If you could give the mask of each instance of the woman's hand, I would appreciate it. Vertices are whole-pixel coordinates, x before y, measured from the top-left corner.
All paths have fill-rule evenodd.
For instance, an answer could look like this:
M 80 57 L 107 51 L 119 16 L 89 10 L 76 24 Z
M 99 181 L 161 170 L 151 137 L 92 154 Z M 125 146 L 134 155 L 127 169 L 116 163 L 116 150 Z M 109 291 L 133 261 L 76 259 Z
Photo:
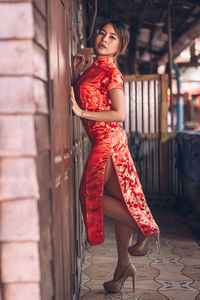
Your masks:
M 78 53 L 74 56 L 73 61 L 73 66 L 74 80 L 76 81 L 78 78 L 82 70 L 84 65 L 85 65 L 85 56 L 83 54 L 79 53 Z
M 71 95 L 72 109 L 75 115 L 79 116 L 80 118 L 81 116 L 83 112 L 83 111 L 79 106 L 76 101 L 74 93 L 74 90 L 72 86 L 71 89 Z

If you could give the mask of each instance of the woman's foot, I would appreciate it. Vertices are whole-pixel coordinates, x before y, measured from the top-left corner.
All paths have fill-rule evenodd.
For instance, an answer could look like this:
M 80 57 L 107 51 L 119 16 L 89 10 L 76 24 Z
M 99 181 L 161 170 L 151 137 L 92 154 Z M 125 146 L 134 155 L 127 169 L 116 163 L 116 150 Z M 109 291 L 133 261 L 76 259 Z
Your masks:
M 145 238 L 146 236 L 140 231 L 142 230 L 138 230 L 137 235 L 137 240 L 136 244 L 138 244 L 142 242 Z
M 134 292 L 135 290 L 135 278 L 136 270 L 135 266 L 131 263 L 130 262 L 123 271 L 122 273 L 122 266 L 117 266 L 116 270 L 115 271 L 113 280 L 108 281 L 103 284 L 104 285 L 104 289 L 108 292 L 115 293 L 120 292 L 121 289 L 124 283 L 128 277 L 132 277 L 133 289 Z
M 131 261 L 126 262 L 128 263 L 124 263 L 122 264 L 118 262 L 118 263 L 114 272 L 113 280 L 116 281 L 120 278 L 129 264 L 131 264 Z
M 156 239 L 157 252 L 160 253 L 160 249 L 159 234 L 160 234 L 159 230 L 151 235 L 145 236 L 141 233 L 138 235 L 137 242 L 136 244 L 128 248 L 128 251 L 130 255 L 135 256 L 142 256 L 146 255 L 150 241 L 154 238 Z

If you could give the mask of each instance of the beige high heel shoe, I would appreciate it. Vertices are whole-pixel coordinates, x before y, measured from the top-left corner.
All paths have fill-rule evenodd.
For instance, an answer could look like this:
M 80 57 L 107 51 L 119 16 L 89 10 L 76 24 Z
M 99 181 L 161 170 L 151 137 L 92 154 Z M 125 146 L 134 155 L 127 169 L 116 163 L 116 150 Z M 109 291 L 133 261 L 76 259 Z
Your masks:
M 158 231 L 150 235 L 145 237 L 145 239 L 141 242 L 134 245 L 128 248 L 128 251 L 130 255 L 135 256 L 142 256 L 146 255 L 150 241 L 154 238 L 156 239 L 156 243 L 157 253 L 160 253 L 160 243 L 159 238 L 160 232 L 158 229 Z
M 127 267 L 124 272 L 121 276 L 117 281 L 112 280 L 110 281 L 104 282 L 103 287 L 104 285 L 104 289 L 108 292 L 115 293 L 121 292 L 120 291 L 124 283 L 128 277 L 132 277 L 133 291 L 134 293 L 135 289 L 135 279 L 136 269 L 135 267 L 131 262 Z

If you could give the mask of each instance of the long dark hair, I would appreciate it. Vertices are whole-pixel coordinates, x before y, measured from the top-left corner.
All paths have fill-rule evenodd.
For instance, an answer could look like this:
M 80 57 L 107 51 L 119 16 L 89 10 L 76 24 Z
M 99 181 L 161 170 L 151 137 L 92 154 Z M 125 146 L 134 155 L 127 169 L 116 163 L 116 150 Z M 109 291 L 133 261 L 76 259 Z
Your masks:
M 108 24 L 111 24 L 113 27 L 119 38 L 120 42 L 120 47 L 118 52 L 117 55 L 124 54 L 125 51 L 130 40 L 130 34 L 128 28 L 128 26 L 121 22 L 117 20 L 108 20 L 102 25 L 98 28 L 98 32 L 99 31 L 105 26 Z

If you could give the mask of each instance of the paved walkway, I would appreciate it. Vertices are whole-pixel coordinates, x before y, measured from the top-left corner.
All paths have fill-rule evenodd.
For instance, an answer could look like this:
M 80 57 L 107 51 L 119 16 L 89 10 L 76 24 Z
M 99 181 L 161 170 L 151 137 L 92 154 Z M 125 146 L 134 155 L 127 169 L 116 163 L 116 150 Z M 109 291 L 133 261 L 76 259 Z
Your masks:
M 169 211 L 165 211 L 162 213 L 153 213 L 154 216 L 159 215 L 156 218 L 161 230 L 161 253 L 157 255 L 154 240 L 151 243 L 147 255 L 143 257 L 132 257 L 132 261 L 135 265 L 137 269 L 136 284 L 136 289 L 135 293 L 132 292 L 131 277 L 126 281 L 124 286 L 120 293 L 115 294 L 105 293 L 102 285 L 104 281 L 112 279 L 114 270 L 116 263 L 116 250 L 112 220 L 105 218 L 105 226 L 106 236 L 105 241 L 102 245 L 96 246 L 88 246 L 86 253 L 82 276 L 82 285 L 80 295 L 80 300 L 87 300 L 118 299 L 127 300 L 131 299 L 144 300 L 162 300 L 166 299 L 185 300 L 200 300 L 200 248 L 189 228 L 183 225 L 177 216 Z

